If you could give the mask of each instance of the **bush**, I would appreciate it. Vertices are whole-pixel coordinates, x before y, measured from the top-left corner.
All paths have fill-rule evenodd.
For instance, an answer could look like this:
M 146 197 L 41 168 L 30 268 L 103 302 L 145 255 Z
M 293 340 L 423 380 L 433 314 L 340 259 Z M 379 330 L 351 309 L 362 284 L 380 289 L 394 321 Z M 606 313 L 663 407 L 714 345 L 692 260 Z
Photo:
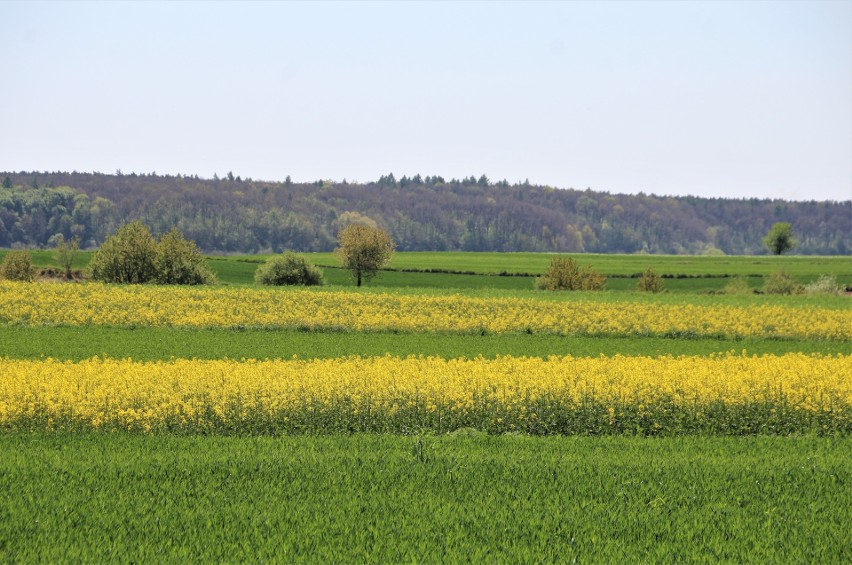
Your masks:
M 836 278 L 832 275 L 821 275 L 817 280 L 809 284 L 804 287 L 804 292 L 811 295 L 842 295 L 846 288 L 836 282 Z
M 782 295 L 799 294 L 804 291 L 803 286 L 796 281 L 792 276 L 785 272 L 781 271 L 777 271 L 772 273 L 766 280 L 762 289 L 765 294 L 778 294 Z
M 665 291 L 662 279 L 655 271 L 652 267 L 648 267 L 642 274 L 637 284 L 637 291 L 659 293 Z
M 278 256 L 272 257 L 257 269 L 255 273 L 255 281 L 260 284 L 269 285 L 324 285 L 322 271 L 300 255 L 292 252 L 286 252 Z
M 750 287 L 746 278 L 742 276 L 738 276 L 731 279 L 722 290 L 723 294 L 736 295 L 752 294 L 754 292 Z
M 214 283 L 216 279 L 214 273 L 210 270 L 196 245 L 193 241 L 185 239 L 182 233 L 174 228 L 161 238 L 157 246 L 156 263 L 156 282 L 160 284 L 187 285 L 210 284 Z
M 91 259 L 89 266 L 90 275 L 93 280 L 110 283 L 126 283 L 139 284 L 153 282 L 164 284 L 207 284 L 215 281 L 215 277 L 206 265 L 194 242 L 186 240 L 178 230 L 174 229 L 162 237 L 158 244 L 148 228 L 138 221 L 123 226 L 112 236 L 108 237 Z
M 73 280 L 72 267 L 80 246 L 80 240 L 77 236 L 67 242 L 62 234 L 57 234 L 54 239 L 55 251 L 55 258 L 62 269 L 66 280 Z
M 535 284 L 536 288 L 543 290 L 589 290 L 596 291 L 605 289 L 606 278 L 587 265 L 581 269 L 574 258 L 553 257 L 549 267 L 544 275 L 536 279 Z
M 107 237 L 99 250 L 95 252 L 89 264 L 90 275 L 93 280 L 110 283 L 129 283 L 138 284 L 150 282 L 156 279 L 157 244 L 149 229 L 140 222 L 136 221 L 121 227 L 114 235 Z
M 0 279 L 5 279 L 13 281 L 23 281 L 28 282 L 34 279 L 36 271 L 32 265 L 30 256 L 28 251 L 11 251 L 6 254 L 0 268 Z

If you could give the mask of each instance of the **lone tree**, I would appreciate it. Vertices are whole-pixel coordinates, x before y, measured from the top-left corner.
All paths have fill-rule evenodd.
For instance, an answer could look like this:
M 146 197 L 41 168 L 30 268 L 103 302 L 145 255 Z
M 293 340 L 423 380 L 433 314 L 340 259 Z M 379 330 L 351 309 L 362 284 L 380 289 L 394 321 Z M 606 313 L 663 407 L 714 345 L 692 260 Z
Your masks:
M 793 249 L 797 243 L 792 234 L 791 224 L 784 222 L 774 223 L 767 235 L 763 239 L 764 244 L 768 247 L 771 252 L 776 255 L 780 255 L 786 251 Z
M 65 239 L 62 234 L 58 234 L 55 239 L 55 250 L 54 254 L 55 258 L 63 270 L 65 279 L 70 280 L 73 278 L 72 267 L 79 249 L 80 241 L 79 237 L 73 237 L 70 241 Z
M 390 260 L 393 255 L 396 245 L 388 233 L 384 230 L 361 224 L 350 224 L 339 232 L 338 237 L 339 247 L 334 251 L 342 262 L 342 267 L 351 271 L 352 276 L 356 279 L 358 288 L 362 285 L 362 280 L 374 276 L 378 270 Z

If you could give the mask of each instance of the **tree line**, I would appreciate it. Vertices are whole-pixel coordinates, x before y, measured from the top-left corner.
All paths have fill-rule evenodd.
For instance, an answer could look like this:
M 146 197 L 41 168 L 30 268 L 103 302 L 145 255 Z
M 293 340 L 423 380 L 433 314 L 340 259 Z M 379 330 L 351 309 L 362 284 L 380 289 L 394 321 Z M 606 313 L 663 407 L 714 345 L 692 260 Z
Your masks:
M 244 179 L 231 173 L 210 179 L 180 175 L 0 171 L 0 247 L 51 247 L 60 234 L 67 240 L 78 237 L 83 248 L 97 247 L 121 225 L 138 220 L 160 235 L 175 227 L 206 252 L 233 252 L 330 251 L 336 247 L 338 231 L 353 222 L 387 229 L 400 251 L 440 250 L 701 254 L 767 254 L 763 240 L 771 226 L 781 221 L 792 224 L 797 240 L 796 253 L 833 255 L 852 253 L 852 201 L 800 202 L 760 199 L 732 199 L 612 194 L 587 190 L 561 189 L 522 182 L 492 181 L 484 175 L 452 180 L 434 176 L 396 177 L 391 173 L 369 183 L 321 180 L 310 182 L 272 182 Z

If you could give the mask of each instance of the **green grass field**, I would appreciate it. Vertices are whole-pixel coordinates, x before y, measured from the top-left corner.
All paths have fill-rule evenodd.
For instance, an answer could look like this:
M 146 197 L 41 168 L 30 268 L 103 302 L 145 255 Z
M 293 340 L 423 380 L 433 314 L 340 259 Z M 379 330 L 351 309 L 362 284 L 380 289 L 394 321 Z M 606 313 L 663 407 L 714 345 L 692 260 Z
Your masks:
M 123 434 L 0 435 L 0 559 L 4 562 L 373 562 L 672 562 L 842 563 L 849 558 L 848 527 L 852 505 L 850 439 L 681 437 L 668 439 L 490 436 L 470 432 L 438 437 L 363 435 L 320 437 L 257 438 L 138 436 Z
M 776 271 L 786 271 L 803 283 L 809 283 L 824 274 L 834 275 L 840 284 L 852 286 L 852 261 L 849 257 L 789 256 L 727 256 L 717 257 L 695 256 L 566 254 L 608 276 L 607 288 L 613 290 L 634 290 L 636 285 L 634 276 L 650 266 L 666 277 L 664 284 L 669 292 L 703 292 L 720 290 L 735 276 L 746 277 L 751 288 L 760 288 L 764 277 Z M 523 253 L 401 252 L 395 255 L 388 268 L 367 284 L 381 288 L 418 288 L 527 290 L 533 287 L 534 276 L 500 276 L 499 273 L 537 275 L 546 270 L 553 254 Z M 254 271 L 269 255 L 211 257 L 208 262 L 222 284 L 254 284 Z M 306 253 L 309 260 L 322 267 L 327 283 L 334 285 L 354 286 L 353 282 L 346 271 L 339 268 L 339 262 L 333 253 Z M 52 250 L 31 251 L 34 264 L 41 267 L 56 266 Z M 92 252 L 81 252 L 75 262 L 75 268 L 82 269 L 88 264 Z M 7 251 L 0 250 L 0 261 Z

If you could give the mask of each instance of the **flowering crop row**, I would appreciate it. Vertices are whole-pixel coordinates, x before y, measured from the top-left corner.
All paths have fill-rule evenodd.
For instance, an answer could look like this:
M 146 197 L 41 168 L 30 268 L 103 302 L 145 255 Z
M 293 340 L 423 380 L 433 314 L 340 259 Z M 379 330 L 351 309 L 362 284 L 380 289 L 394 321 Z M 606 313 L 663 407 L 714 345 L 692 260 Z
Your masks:
M 146 362 L 94 358 L 80 362 L 0 360 L 0 428 L 38 430 L 124 429 L 150 432 L 207 433 L 321 433 L 347 431 L 401 432 L 422 430 L 445 431 L 470 427 L 497 433 L 515 430 L 536 434 L 661 433 L 703 432 L 728 434 L 809 432 L 846 434 L 852 431 L 852 361 L 851 357 L 796 354 L 776 356 L 645 357 L 551 358 L 444 359 L 433 357 L 353 357 L 323 360 L 182 360 Z
M 852 310 L 761 305 L 746 307 L 655 304 L 574 300 L 561 302 L 516 298 L 480 298 L 460 296 L 422 296 L 335 291 L 236 289 L 209 288 L 199 289 L 127 286 L 36 284 L 0 282 L 0 323 L 38 325 L 174 326 L 186 327 L 342 329 L 347 331 L 482 332 L 494 333 L 525 332 L 573 335 L 675 335 L 788 338 L 852 339 Z

